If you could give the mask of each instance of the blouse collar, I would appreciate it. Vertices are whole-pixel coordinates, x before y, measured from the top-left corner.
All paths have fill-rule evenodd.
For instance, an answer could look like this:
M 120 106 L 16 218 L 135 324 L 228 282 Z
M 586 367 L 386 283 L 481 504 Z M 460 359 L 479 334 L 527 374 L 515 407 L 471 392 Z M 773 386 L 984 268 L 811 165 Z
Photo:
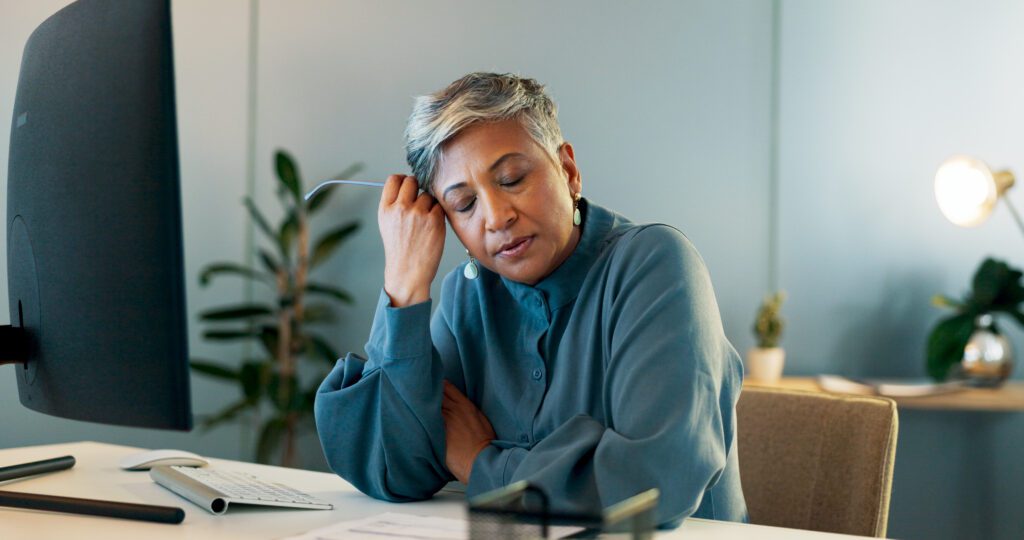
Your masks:
M 527 306 L 536 306 L 535 300 L 540 292 L 546 297 L 547 308 L 553 311 L 567 304 L 575 299 L 591 267 L 606 244 L 608 235 L 615 220 L 615 214 L 582 198 L 579 204 L 582 232 L 576 247 L 566 260 L 553 272 L 534 286 L 519 283 L 504 277 L 501 278 L 507 288 L 520 303 Z

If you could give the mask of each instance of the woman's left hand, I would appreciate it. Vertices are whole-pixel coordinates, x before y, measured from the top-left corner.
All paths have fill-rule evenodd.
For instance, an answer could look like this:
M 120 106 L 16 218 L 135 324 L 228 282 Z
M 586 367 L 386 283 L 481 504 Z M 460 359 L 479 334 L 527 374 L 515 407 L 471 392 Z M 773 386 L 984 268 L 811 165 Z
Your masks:
M 484 414 L 463 394 L 453 385 L 445 379 L 442 412 L 445 423 L 447 448 L 445 462 L 450 472 L 462 483 L 468 484 L 475 458 L 496 436 L 492 426 Z

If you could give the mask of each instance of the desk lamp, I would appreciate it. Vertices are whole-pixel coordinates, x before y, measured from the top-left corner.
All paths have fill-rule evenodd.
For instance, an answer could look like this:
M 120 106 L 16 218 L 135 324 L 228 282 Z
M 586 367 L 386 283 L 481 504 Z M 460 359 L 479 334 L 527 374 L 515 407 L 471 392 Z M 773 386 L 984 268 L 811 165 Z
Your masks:
M 1004 196 L 1007 190 L 1014 185 L 1015 179 L 1013 174 L 1007 170 L 993 172 L 984 162 L 968 156 L 958 155 L 947 159 L 939 168 L 936 174 L 934 186 L 937 203 L 944 216 L 954 224 L 964 227 L 971 227 L 979 225 L 986 221 L 1000 198 L 1005 202 L 1022 233 L 1024 233 L 1024 225 L 1019 214 L 1008 198 Z
M 1015 181 L 1014 175 L 1008 169 L 994 172 L 983 162 L 970 156 L 958 155 L 950 158 L 941 165 L 936 173 L 934 186 L 936 199 L 940 209 L 949 221 L 963 227 L 974 227 L 987 221 L 1000 197 L 1004 201 L 1023 235 L 1024 226 L 1019 213 L 1005 194 Z M 994 330 L 992 315 L 984 314 L 975 320 L 975 329 L 965 347 L 961 366 L 962 376 L 982 386 L 997 386 L 1005 380 L 1012 366 L 1012 357 L 1009 341 Z

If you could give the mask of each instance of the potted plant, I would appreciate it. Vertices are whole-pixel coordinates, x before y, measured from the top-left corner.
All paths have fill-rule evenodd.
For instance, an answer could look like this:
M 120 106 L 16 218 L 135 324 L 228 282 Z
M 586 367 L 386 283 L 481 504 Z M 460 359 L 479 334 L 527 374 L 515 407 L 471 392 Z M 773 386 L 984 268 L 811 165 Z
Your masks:
M 1019 323 L 1024 325 L 1024 316 L 1019 307 L 1024 298 L 1024 285 L 1020 282 L 1024 273 L 999 260 L 986 257 L 973 276 L 971 290 L 961 302 L 939 294 L 932 298 L 932 303 L 938 307 L 954 309 L 953 314 L 938 321 L 929 336 L 927 344 L 927 373 L 936 380 L 941 381 L 951 377 L 962 379 L 981 386 L 998 386 L 1009 376 L 1012 366 L 1012 354 L 1009 343 L 1002 334 L 995 319 L 998 314 L 1007 314 Z
M 277 194 L 283 209 L 281 221 L 273 227 L 248 196 L 244 203 L 258 229 L 265 238 L 264 246 L 258 249 L 259 266 L 253 268 L 230 262 L 213 263 L 205 267 L 199 277 L 200 284 L 206 287 L 216 276 L 231 275 L 253 281 L 271 290 L 273 301 L 223 306 L 200 313 L 200 320 L 210 326 L 203 333 L 204 338 L 215 341 L 254 340 L 261 348 L 256 355 L 241 362 L 237 368 L 230 364 L 203 359 L 192 359 L 192 370 L 204 375 L 237 383 L 240 397 L 221 411 L 205 418 L 201 427 L 208 429 L 238 419 L 243 412 L 250 412 L 261 425 L 255 455 L 257 461 L 268 464 L 277 453 L 280 465 L 294 465 L 297 437 L 303 431 L 313 429 L 313 401 L 319 384 L 339 356 L 323 337 L 314 332 L 315 326 L 333 323 L 335 319 L 333 303 L 352 303 L 352 297 L 342 289 L 312 278 L 313 271 L 335 254 L 342 242 L 359 228 L 359 223 L 354 221 L 330 229 L 314 242 L 310 242 L 310 219 L 324 207 L 333 190 L 331 185 L 306 201 L 297 165 L 287 152 L 276 151 L 275 167 L 279 184 Z M 362 164 L 354 164 L 335 178 L 346 178 L 362 169 Z M 300 376 L 300 362 L 308 366 Z
M 757 346 L 750 349 L 747 354 L 747 362 L 748 378 L 753 381 L 766 382 L 775 382 L 782 376 L 785 358 L 785 350 L 778 345 L 784 326 L 784 322 L 780 315 L 781 305 L 785 298 L 784 292 L 779 291 L 771 295 L 765 297 L 757 313 L 753 329 L 757 342 Z

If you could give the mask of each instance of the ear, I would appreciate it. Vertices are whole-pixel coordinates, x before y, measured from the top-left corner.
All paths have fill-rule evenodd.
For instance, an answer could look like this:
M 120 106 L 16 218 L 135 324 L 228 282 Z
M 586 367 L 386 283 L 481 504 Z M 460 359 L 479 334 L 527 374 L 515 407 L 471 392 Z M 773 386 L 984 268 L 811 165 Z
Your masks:
M 559 155 L 561 168 L 566 175 L 569 189 L 573 193 L 579 193 L 582 189 L 582 181 L 580 173 L 575 161 L 574 149 L 570 142 L 564 142 L 559 148 Z

